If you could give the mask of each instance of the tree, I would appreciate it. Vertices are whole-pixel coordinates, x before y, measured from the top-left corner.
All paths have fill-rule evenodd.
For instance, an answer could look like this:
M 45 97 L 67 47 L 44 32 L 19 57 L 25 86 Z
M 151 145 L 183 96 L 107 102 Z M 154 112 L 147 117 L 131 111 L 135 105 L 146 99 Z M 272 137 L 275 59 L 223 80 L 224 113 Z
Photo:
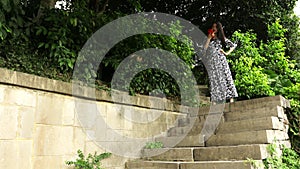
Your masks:
M 292 13 L 297 0 L 278 0 L 262 1 L 256 0 L 252 1 L 242 0 L 238 1 L 220 0 L 189 0 L 185 1 L 167 0 L 147 1 L 149 0 L 140 0 L 143 11 L 151 11 L 162 12 L 176 15 L 191 21 L 193 24 L 197 25 L 205 32 L 211 26 L 212 22 L 219 21 L 225 26 L 225 33 L 229 36 L 236 30 L 246 31 L 252 29 L 257 35 L 259 41 L 261 40 L 268 41 L 267 25 L 275 22 L 279 17 L 282 21 L 283 28 L 288 30 L 285 35 L 286 39 L 286 54 L 294 59 L 298 59 L 300 64 L 300 56 L 299 52 L 300 47 L 299 40 L 300 35 L 299 30 L 299 19 Z

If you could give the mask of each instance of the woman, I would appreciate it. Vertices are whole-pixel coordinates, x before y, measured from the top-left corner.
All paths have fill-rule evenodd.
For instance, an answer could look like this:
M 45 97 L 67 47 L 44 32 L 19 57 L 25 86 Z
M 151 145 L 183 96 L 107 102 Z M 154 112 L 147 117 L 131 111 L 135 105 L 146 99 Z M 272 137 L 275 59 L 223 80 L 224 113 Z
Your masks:
M 207 60 L 207 69 L 210 81 L 211 96 L 211 100 L 213 103 L 221 101 L 225 99 L 230 99 L 230 102 L 233 102 L 235 97 L 238 97 L 237 91 L 233 81 L 231 73 L 226 57 L 228 55 L 235 49 L 236 45 L 229 40 L 225 37 L 222 24 L 219 22 L 213 24 L 212 29 L 212 33 L 209 33 L 207 40 L 204 46 L 205 50 L 209 49 L 209 54 Z M 226 47 L 231 48 L 226 52 L 221 48 Z

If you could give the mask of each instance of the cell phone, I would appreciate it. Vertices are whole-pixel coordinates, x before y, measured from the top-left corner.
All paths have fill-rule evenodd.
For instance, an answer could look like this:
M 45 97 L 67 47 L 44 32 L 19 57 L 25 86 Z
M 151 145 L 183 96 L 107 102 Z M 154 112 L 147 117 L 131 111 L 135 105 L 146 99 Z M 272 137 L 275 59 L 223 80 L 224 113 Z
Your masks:
M 212 34 L 214 32 L 213 29 L 208 29 L 208 34 Z
M 212 36 L 213 39 L 214 37 L 214 33 L 213 29 L 208 29 L 208 34 L 211 34 Z

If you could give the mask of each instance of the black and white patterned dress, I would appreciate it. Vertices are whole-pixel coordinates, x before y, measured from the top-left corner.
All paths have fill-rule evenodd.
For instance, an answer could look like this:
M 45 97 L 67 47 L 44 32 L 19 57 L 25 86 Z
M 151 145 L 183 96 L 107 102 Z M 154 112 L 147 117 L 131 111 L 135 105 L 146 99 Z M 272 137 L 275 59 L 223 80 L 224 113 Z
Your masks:
M 203 60 L 207 70 L 209 78 L 211 95 L 211 101 L 219 102 L 220 101 L 227 101 L 224 99 L 235 98 L 233 97 L 238 97 L 238 94 L 235 86 L 233 80 L 229 66 L 225 55 L 220 51 L 223 47 L 221 41 L 218 39 L 212 39 L 210 43 L 204 60 Z M 228 48 L 236 47 L 236 44 L 235 44 L 228 39 L 225 39 L 225 43 Z

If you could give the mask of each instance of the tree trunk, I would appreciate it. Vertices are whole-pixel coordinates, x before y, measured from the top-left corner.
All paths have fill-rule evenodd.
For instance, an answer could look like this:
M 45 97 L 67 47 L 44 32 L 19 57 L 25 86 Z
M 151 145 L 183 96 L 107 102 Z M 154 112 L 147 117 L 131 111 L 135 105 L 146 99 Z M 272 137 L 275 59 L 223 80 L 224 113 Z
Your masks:
M 40 5 L 40 7 L 45 8 L 50 8 L 50 9 L 55 7 L 55 5 L 57 1 L 58 0 L 41 0 Z
M 41 0 L 40 2 L 40 6 L 36 17 L 35 20 L 35 21 L 39 21 L 39 19 L 43 14 L 43 10 L 47 8 L 51 8 L 50 9 L 54 8 L 56 3 L 58 0 Z
M 97 13 L 103 13 L 105 11 L 106 7 L 108 4 L 109 0 L 102 0 L 102 4 L 103 3 L 101 6 L 101 1 L 99 0 L 89 0 L 89 8 L 93 10 Z

